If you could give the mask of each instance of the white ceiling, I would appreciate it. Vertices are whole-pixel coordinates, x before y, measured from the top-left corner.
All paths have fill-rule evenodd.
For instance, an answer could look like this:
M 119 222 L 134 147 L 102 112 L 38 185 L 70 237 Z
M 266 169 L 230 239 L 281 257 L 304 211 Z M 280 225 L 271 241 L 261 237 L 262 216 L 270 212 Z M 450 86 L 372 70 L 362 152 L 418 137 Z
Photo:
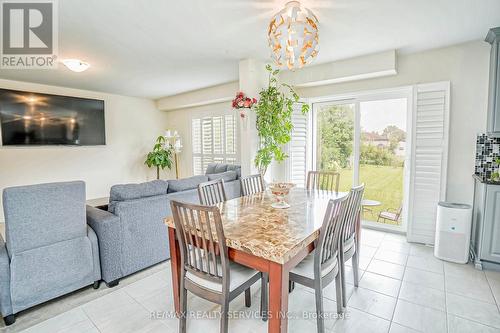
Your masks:
M 126 0 L 60 0 L 59 5 L 59 58 L 79 58 L 89 62 L 92 67 L 84 73 L 72 73 L 62 65 L 56 70 L 0 70 L 0 78 L 19 80 L 151 98 L 156 98 L 231 81 L 238 79 L 238 59 L 253 57 L 264 60 L 269 59 L 266 31 L 269 18 L 285 4 L 286 0 L 150 0 L 146 1 Z M 314 11 L 320 21 L 320 52 L 316 63 L 326 62 L 391 49 L 406 53 L 439 47 L 484 38 L 489 28 L 500 25 L 500 0 L 303 0 L 303 4 Z

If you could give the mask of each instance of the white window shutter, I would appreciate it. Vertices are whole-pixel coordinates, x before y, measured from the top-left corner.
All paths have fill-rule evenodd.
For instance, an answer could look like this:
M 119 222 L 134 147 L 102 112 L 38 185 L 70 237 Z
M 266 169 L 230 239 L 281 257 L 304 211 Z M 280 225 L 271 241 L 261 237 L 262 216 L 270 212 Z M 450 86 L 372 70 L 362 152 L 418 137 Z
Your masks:
M 409 241 L 430 244 L 434 244 L 437 207 L 439 201 L 445 200 L 446 194 L 449 120 L 450 96 L 450 82 L 439 82 L 435 83 L 418 85 L 414 86 L 413 101 L 412 154 L 409 205 L 409 220 L 407 234 Z
M 235 115 L 222 115 L 218 116 L 206 117 L 192 119 L 192 125 L 191 130 L 193 150 L 193 175 L 204 174 L 208 164 L 213 162 L 234 164 L 237 163 L 237 153 L 236 149 L 237 137 L 237 123 Z
M 288 153 L 289 157 L 288 162 L 288 180 L 300 187 L 304 187 L 305 185 L 308 160 L 308 128 L 309 118 L 308 114 L 304 115 L 301 110 L 302 104 L 298 103 L 294 104 L 294 108 L 292 116 L 293 129 L 291 135 L 291 140 L 288 145 Z

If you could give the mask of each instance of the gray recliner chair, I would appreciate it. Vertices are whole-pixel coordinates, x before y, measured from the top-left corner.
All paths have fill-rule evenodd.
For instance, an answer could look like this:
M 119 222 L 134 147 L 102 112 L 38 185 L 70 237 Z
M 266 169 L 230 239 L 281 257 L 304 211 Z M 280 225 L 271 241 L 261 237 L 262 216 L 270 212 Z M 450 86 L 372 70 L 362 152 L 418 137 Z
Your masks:
M 3 192 L 3 202 L 6 227 L 6 242 L 0 237 L 0 310 L 7 326 L 15 322 L 15 314 L 23 310 L 89 285 L 93 284 L 98 289 L 101 276 L 97 238 L 95 232 L 86 224 L 85 191 L 85 183 L 81 181 L 45 184 L 6 188 Z

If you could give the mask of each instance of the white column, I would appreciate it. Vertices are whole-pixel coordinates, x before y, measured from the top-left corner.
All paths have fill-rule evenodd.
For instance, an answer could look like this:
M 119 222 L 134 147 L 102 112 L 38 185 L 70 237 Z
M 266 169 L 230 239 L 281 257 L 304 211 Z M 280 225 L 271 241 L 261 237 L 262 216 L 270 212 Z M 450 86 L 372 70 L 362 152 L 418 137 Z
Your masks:
M 256 128 L 256 117 L 254 111 L 248 111 L 246 120 L 240 120 L 240 137 L 239 143 L 240 161 L 242 169 L 242 175 L 254 174 L 258 172 L 254 164 L 254 159 L 258 150 L 259 140 Z M 259 93 L 268 83 L 268 73 L 265 69 L 265 63 L 255 59 L 244 59 L 239 62 L 239 88 L 245 95 L 259 99 Z

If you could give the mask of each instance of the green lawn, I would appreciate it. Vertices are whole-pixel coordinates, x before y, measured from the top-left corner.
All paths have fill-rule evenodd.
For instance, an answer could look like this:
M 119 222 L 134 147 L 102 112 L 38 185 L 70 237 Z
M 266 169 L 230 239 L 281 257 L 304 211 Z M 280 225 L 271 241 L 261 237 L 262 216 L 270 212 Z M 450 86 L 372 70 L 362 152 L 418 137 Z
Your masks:
M 365 184 L 364 198 L 381 202 L 382 206 L 372 207 L 373 214 L 369 212 L 364 213 L 363 219 L 368 220 L 376 221 L 379 212 L 388 209 L 386 208 L 398 209 L 402 202 L 403 196 L 403 167 L 382 166 L 360 165 L 360 182 Z M 340 191 L 348 191 L 352 185 L 352 169 L 345 169 L 340 171 Z

